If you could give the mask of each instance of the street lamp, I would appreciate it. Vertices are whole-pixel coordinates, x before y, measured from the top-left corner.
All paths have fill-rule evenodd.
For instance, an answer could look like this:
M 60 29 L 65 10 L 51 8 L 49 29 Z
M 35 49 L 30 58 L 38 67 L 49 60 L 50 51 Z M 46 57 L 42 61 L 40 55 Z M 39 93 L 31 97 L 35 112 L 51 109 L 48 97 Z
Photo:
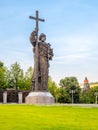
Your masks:
M 71 91 L 72 101 L 72 105 L 74 102 L 74 96 L 75 90 L 71 90 L 70 93 Z
M 74 102 L 74 96 L 75 90 L 75 86 L 72 86 L 70 92 L 71 93 L 72 105 Z

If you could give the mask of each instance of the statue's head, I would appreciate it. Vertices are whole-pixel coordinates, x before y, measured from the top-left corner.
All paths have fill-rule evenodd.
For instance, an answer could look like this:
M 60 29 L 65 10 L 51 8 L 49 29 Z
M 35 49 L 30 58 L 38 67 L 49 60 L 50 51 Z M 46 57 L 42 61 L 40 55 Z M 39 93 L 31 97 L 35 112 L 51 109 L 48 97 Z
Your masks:
M 41 42 L 45 42 L 46 40 L 46 35 L 43 33 L 41 33 L 39 37 L 39 39 Z

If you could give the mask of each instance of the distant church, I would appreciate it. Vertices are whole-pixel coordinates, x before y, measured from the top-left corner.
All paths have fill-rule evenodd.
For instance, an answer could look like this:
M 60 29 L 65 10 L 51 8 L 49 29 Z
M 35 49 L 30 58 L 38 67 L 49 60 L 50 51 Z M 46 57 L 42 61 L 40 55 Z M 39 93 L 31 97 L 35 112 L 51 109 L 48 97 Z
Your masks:
M 84 82 L 84 86 L 83 90 L 89 90 L 90 88 L 89 79 L 88 81 L 87 77 L 85 77 Z

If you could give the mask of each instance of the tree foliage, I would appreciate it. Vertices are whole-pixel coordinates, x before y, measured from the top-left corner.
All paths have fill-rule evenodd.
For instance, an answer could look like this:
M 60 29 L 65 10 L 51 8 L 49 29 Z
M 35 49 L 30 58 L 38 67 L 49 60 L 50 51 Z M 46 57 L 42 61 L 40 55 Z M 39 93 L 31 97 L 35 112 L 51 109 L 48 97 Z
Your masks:
M 95 103 L 96 101 L 96 91 L 98 94 L 98 86 L 96 86 L 91 88 L 88 90 L 84 90 L 86 91 L 81 92 L 80 97 L 80 102 L 83 103 Z
M 52 78 L 50 76 L 48 79 L 48 89 L 51 94 L 52 94 L 55 99 L 56 103 L 57 102 L 57 98 L 58 90 L 57 84 L 53 81 L 52 82 Z
M 23 71 L 20 66 L 16 61 L 15 63 L 11 65 L 10 70 L 11 82 L 11 86 L 15 88 L 16 90 L 20 88 L 21 86 L 22 80 L 23 82 L 24 76 Z
M 70 103 L 71 102 L 70 97 L 65 88 L 61 87 L 58 88 L 57 98 L 57 102 L 62 103 Z
M 81 90 L 78 81 L 76 77 L 65 77 L 65 78 L 60 80 L 59 86 L 53 81 L 51 77 L 49 77 L 48 82 L 48 89 L 50 92 L 54 97 L 56 102 L 63 103 L 71 103 L 72 101 L 72 89 L 73 91 L 74 103 L 95 103 L 96 101 L 96 91 L 98 94 L 98 86 L 93 87 L 88 90 L 82 91 Z M 32 76 L 33 72 L 33 68 L 31 67 L 28 68 L 26 72 L 24 72 L 19 63 L 15 62 L 15 63 L 11 65 L 9 69 L 6 67 L 5 67 L 3 62 L 1 60 L 0 63 L 0 89 L 8 89 L 25 90 L 30 90 Z
M 0 61 L 0 89 L 10 89 L 10 88 L 18 90 L 29 90 L 30 88 L 30 84 L 32 76 L 33 71 L 32 67 L 29 67 L 27 71 L 25 73 L 21 68 L 20 64 L 16 62 L 15 63 L 11 65 L 9 69 L 6 67 L 4 67 L 4 63 Z
M 65 93 L 66 91 L 67 99 L 66 98 L 65 102 L 71 102 L 72 98 L 72 89 L 74 91 L 73 95 L 74 93 L 74 103 L 78 103 L 79 101 L 79 95 L 81 90 L 77 79 L 76 77 L 66 77 L 63 79 L 61 79 L 59 84 L 62 88 L 66 90 Z M 64 90 L 63 89 L 63 91 L 64 91 Z M 64 101 L 63 100 L 63 102 L 64 102 Z
M 0 62 L 0 67 L 1 69 L 4 65 L 4 64 L 1 60 Z
M 24 84 L 23 86 L 25 87 L 22 87 L 22 90 L 30 90 L 31 82 L 31 80 L 33 72 L 33 68 L 30 66 L 25 73 L 23 85 Z
M 0 61 L 0 89 L 5 89 L 5 84 L 4 86 L 5 80 L 4 82 L 5 74 L 5 70 L 4 63 Z

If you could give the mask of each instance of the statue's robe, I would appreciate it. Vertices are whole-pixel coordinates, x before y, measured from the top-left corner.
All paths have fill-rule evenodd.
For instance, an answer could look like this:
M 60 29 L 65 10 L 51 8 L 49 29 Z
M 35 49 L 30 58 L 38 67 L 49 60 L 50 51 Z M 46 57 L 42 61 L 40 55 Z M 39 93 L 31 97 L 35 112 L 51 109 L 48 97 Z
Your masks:
M 48 44 L 44 42 L 39 42 L 38 45 L 38 88 L 37 86 L 39 92 L 40 90 L 43 91 L 47 91 L 48 87 L 48 76 L 49 68 L 48 70 L 49 66 L 49 60 L 51 60 L 53 55 L 53 51 L 50 47 L 50 46 L 49 42 Z M 36 63 L 34 66 L 34 70 L 32 80 L 31 88 L 34 92 L 35 88 L 35 82 L 36 76 L 35 71 L 35 67 Z M 35 43 L 34 45 L 34 50 L 33 48 L 35 54 Z

